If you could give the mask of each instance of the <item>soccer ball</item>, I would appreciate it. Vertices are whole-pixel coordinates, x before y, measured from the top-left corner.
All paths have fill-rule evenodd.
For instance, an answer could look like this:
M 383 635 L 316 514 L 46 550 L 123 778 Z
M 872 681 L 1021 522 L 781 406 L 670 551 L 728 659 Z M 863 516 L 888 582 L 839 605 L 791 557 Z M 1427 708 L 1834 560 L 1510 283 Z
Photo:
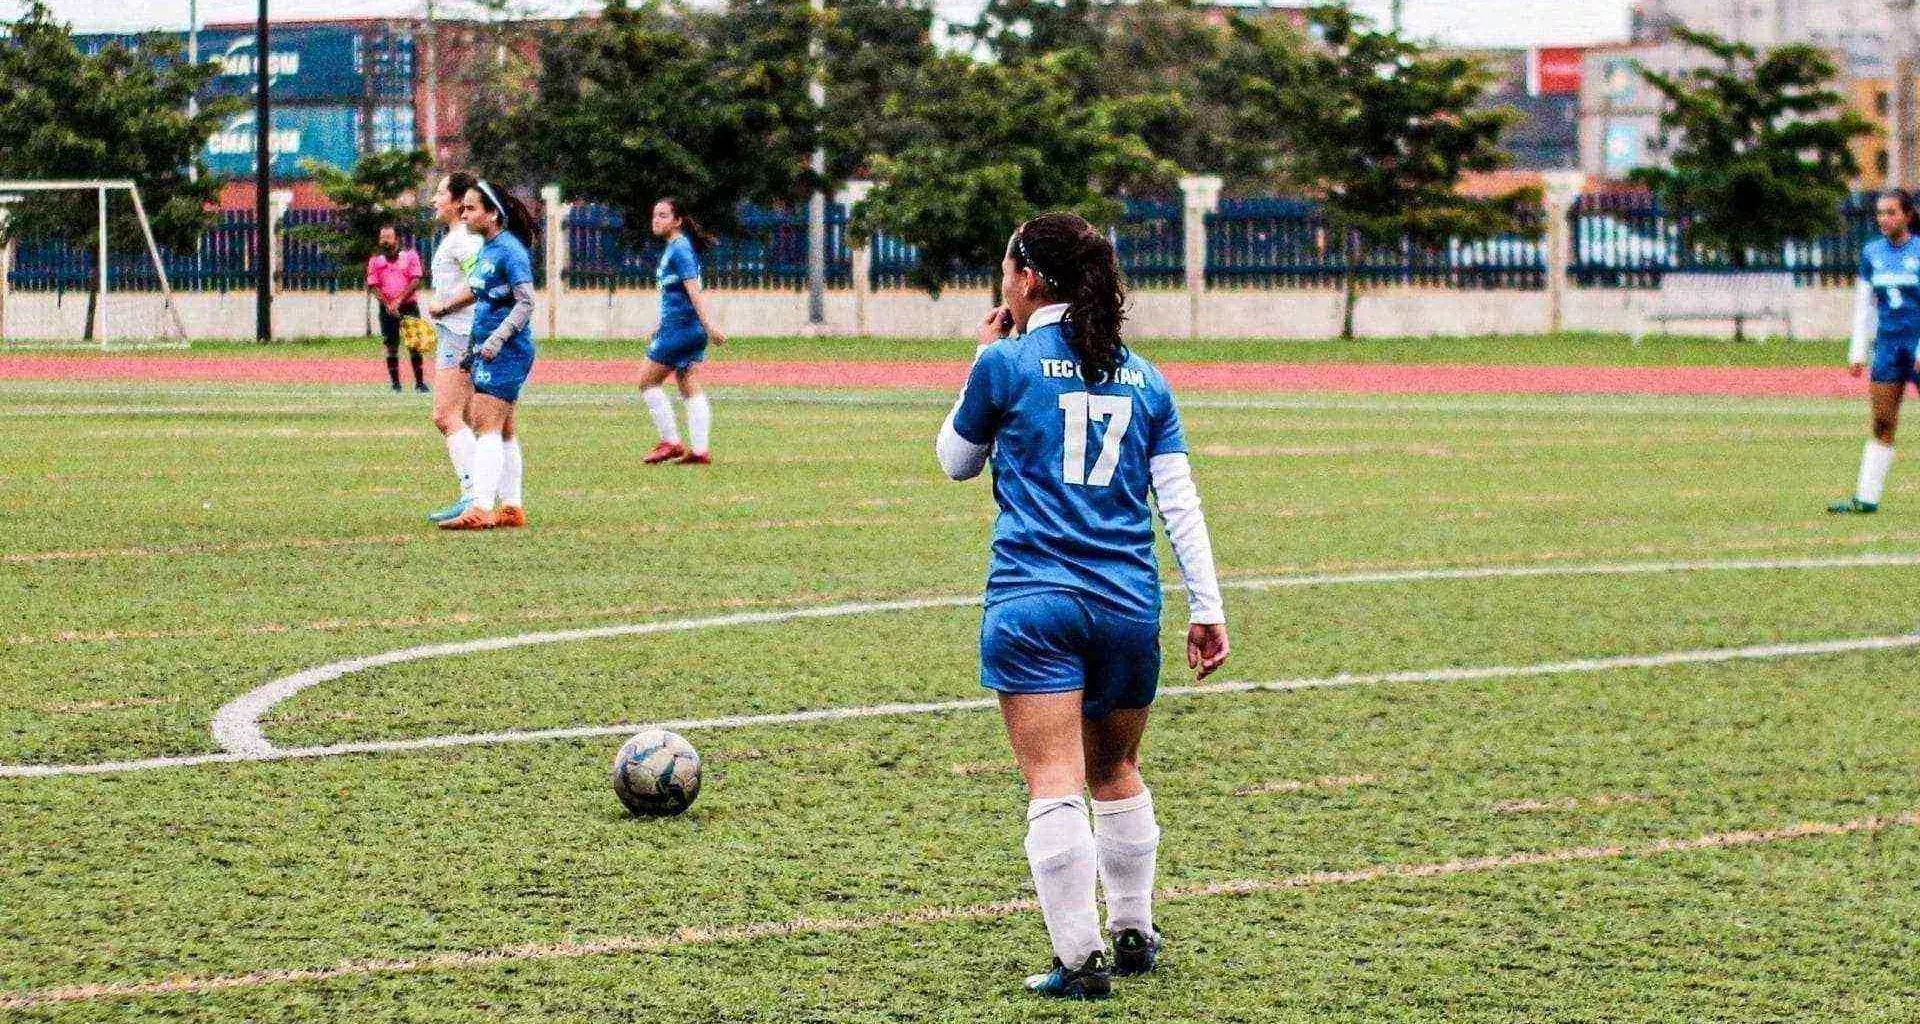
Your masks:
M 701 785 L 700 755 L 691 744 L 678 734 L 660 729 L 649 729 L 635 735 L 622 746 L 614 761 L 611 780 L 613 789 L 624 806 L 635 816 L 671 816 L 683 812 L 694 802 Z

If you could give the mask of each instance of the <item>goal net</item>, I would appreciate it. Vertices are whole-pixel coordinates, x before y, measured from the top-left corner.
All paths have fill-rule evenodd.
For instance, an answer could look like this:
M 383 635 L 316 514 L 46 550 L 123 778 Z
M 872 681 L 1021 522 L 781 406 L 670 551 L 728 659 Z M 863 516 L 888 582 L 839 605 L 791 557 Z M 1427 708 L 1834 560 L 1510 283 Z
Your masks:
M 0 181 L 0 348 L 91 347 L 106 349 L 187 346 L 186 331 L 140 193 L 131 181 Z

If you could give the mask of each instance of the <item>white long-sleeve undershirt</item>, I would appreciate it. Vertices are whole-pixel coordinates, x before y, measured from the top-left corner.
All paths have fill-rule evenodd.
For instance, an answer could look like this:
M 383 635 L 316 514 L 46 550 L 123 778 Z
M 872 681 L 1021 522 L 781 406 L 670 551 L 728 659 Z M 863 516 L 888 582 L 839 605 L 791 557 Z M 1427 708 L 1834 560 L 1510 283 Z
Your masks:
M 1197 488 L 1192 478 L 1189 457 L 1184 453 L 1170 453 L 1154 457 L 1150 462 L 1150 473 L 1157 506 L 1183 579 L 1190 610 L 1189 622 L 1197 624 L 1225 623 L 1225 614 L 1208 531 Z
M 1859 365 L 1867 362 L 1878 324 L 1876 299 L 1872 283 L 1862 279 L 1856 286 L 1848 361 L 1849 365 Z
M 952 480 L 961 481 L 972 479 L 980 474 L 988 463 L 991 453 L 991 445 L 977 445 L 960 436 L 954 428 L 954 420 L 965 398 L 964 386 L 944 421 L 936 439 L 936 455 L 944 471 Z M 987 346 L 981 345 L 976 349 L 975 360 L 986 350 Z

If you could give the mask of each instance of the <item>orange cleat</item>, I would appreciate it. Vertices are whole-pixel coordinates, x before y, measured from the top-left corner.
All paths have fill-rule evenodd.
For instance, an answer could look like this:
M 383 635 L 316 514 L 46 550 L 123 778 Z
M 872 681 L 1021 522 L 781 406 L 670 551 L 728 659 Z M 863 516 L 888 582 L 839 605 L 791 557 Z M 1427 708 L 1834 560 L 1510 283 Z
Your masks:
M 660 441 L 643 459 L 643 463 L 653 465 L 678 460 L 689 453 L 684 445 L 676 442 Z
M 493 525 L 497 528 L 518 528 L 527 526 L 527 517 L 523 507 L 519 506 L 502 506 L 496 514 Z
M 674 461 L 679 465 L 710 465 L 713 461 L 710 452 L 694 452 L 688 451 Z
M 440 523 L 439 527 L 444 530 L 485 530 L 496 526 L 494 514 L 475 505 L 469 508 L 456 518 Z

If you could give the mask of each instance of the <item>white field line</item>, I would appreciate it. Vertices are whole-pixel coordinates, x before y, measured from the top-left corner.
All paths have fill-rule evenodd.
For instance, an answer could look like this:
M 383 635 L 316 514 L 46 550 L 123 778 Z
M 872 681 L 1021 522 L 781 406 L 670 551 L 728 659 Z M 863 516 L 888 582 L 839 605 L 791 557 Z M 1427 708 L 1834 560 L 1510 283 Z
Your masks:
M 0 765 L 0 778 L 36 778 L 105 774 L 226 763 L 290 760 L 624 735 L 649 726 L 687 732 L 965 712 L 993 708 L 997 701 L 991 698 L 833 708 L 784 713 L 452 735 L 291 748 L 266 746 L 252 750 L 76 765 Z M 1328 677 L 1270 681 L 1237 681 L 1161 688 L 1161 697 L 1183 697 L 1309 690 L 1380 684 L 1411 684 L 1480 681 L 1749 660 L 1765 660 L 1920 647 L 1920 634 L 1901 635 L 1595 658 L 1517 666 L 1495 666 L 1371 673 L 1346 673 Z
M 55 1005 L 172 995 L 192 995 L 359 978 L 484 969 L 513 964 L 615 955 L 650 954 L 675 949 L 997 919 L 1037 911 L 1038 902 L 1026 899 L 958 907 L 930 907 L 858 917 L 804 918 L 715 927 L 688 927 L 661 934 L 517 945 L 488 950 L 443 953 L 409 959 L 351 959 L 326 968 L 264 970 L 240 974 L 182 976 L 156 981 L 74 985 L 23 990 L 0 995 L 0 1009 L 23 1010 Z M 1896 815 L 1868 817 L 1837 823 L 1807 822 L 1779 828 L 1711 833 L 1691 838 L 1566 848 L 1414 864 L 1382 864 L 1359 869 L 1233 880 L 1200 886 L 1162 889 L 1154 895 L 1160 903 L 1228 896 L 1240 896 L 1392 880 L 1419 880 L 1531 867 L 1606 861 L 1755 846 L 1811 838 L 1880 833 L 1895 827 L 1920 825 L 1920 813 L 1910 811 Z
M 0 779 L 104 774 L 244 761 L 295 759 L 618 735 L 636 728 L 636 723 L 454 735 L 279 749 L 264 734 L 260 720 L 275 705 L 307 689 L 360 671 L 423 660 L 563 642 L 975 605 L 980 597 L 968 595 L 879 602 L 854 602 L 804 608 L 533 633 L 413 647 L 314 667 L 260 686 L 218 709 L 211 728 L 221 753 L 64 765 L 0 765 Z M 1307 689 L 1351 685 L 1463 681 L 1682 664 L 1811 656 L 1869 650 L 1899 649 L 1920 645 L 1920 634 L 1587 659 L 1538 665 L 1419 670 L 1268 682 L 1233 682 L 1161 689 L 1168 696 Z M 1291 587 L 1505 578 L 1641 574 L 1704 571 L 1803 570 L 1920 565 L 1920 554 L 1773 560 L 1671 561 L 1559 566 L 1512 566 L 1297 575 L 1222 581 L 1223 588 L 1255 591 Z M 992 706 L 992 700 L 964 700 L 914 704 L 894 704 L 650 723 L 675 730 L 705 730 L 973 710 Z

